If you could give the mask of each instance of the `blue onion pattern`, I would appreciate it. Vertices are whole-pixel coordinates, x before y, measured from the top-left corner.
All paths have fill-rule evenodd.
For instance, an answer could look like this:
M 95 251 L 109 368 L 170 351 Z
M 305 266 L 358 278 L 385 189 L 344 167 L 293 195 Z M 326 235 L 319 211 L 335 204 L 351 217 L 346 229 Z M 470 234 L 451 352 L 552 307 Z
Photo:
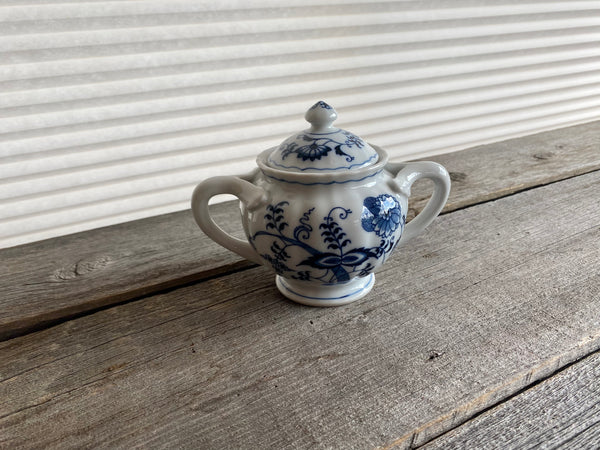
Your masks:
M 332 107 L 323 101 L 319 101 L 316 103 L 310 108 L 311 110 L 316 108 L 319 107 L 321 108 L 330 110 L 333 109 Z
M 399 203 L 395 197 L 385 194 L 374 197 L 368 197 L 364 200 L 361 220 L 363 229 L 369 232 L 374 232 L 379 236 L 383 238 L 387 238 L 393 235 L 399 227 L 404 227 L 405 216 L 401 214 L 401 208 Z
M 333 150 L 335 155 L 344 157 L 347 163 L 352 161 L 356 158 L 345 152 L 354 148 L 362 148 L 366 144 L 357 136 L 342 129 L 341 132 L 345 138 L 342 142 L 333 138 L 327 136 L 316 134 L 301 134 L 289 139 L 282 144 L 281 149 L 281 159 L 284 160 L 292 154 L 296 154 L 297 158 L 306 161 L 315 161 L 327 156 Z M 306 142 L 306 145 L 298 145 L 298 140 Z
M 374 231 L 382 238 L 379 245 L 374 247 L 355 247 L 341 224 L 353 212 L 349 209 L 338 206 L 331 209 L 319 224 L 318 228 L 325 250 L 314 247 L 308 243 L 314 230 L 311 224 L 311 215 L 315 208 L 308 209 L 299 220 L 297 226 L 292 230 L 285 216 L 285 209 L 290 204 L 286 201 L 266 206 L 265 229 L 257 232 L 249 240 L 255 249 L 257 239 L 270 239 L 270 253 L 259 254 L 280 275 L 304 281 L 319 281 L 325 284 L 345 282 L 356 276 L 361 277 L 367 276 L 375 269 L 377 260 L 384 259 L 393 249 L 396 243 L 395 230 L 404 223 L 404 217 L 400 213 L 400 206 L 393 196 L 387 195 L 366 198 L 364 204 L 374 210 L 375 215 L 365 206 L 361 217 L 363 226 L 368 231 Z M 289 263 L 292 258 L 288 250 L 293 247 L 306 255 L 293 266 Z M 369 214 L 365 217 L 365 207 Z

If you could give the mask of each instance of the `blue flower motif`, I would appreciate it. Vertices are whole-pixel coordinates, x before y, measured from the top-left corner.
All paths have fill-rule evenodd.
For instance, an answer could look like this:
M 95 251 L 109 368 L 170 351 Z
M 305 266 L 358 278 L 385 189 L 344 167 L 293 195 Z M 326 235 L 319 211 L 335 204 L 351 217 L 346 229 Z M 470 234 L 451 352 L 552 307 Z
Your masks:
M 319 107 L 325 109 L 329 109 L 327 110 L 333 109 L 332 107 L 323 101 L 319 101 L 316 103 L 310 108 L 311 110 L 316 108 Z
M 399 227 L 404 225 L 404 218 L 401 213 L 401 208 L 399 203 L 394 196 L 383 194 L 376 197 L 367 197 L 363 203 L 363 210 L 361 216 L 362 228 L 369 232 L 374 232 L 379 236 L 383 238 L 390 237 Z
M 332 148 L 324 144 L 317 144 L 315 139 L 311 144 L 305 145 L 298 148 L 294 151 L 298 156 L 300 158 L 304 161 L 308 160 L 312 161 L 319 160 L 324 156 L 326 156 Z

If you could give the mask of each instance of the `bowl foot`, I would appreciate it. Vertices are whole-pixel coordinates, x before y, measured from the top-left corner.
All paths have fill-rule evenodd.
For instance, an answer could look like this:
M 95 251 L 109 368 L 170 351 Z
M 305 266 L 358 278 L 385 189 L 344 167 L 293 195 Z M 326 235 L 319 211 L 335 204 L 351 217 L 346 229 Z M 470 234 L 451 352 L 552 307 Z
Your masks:
M 374 285 L 375 275 L 371 274 L 365 277 L 356 279 L 346 283 L 331 285 L 314 285 L 300 281 L 285 279 L 277 274 L 276 279 L 276 283 L 277 287 L 281 293 L 292 301 L 306 305 L 323 307 L 344 305 L 357 300 L 368 294 Z

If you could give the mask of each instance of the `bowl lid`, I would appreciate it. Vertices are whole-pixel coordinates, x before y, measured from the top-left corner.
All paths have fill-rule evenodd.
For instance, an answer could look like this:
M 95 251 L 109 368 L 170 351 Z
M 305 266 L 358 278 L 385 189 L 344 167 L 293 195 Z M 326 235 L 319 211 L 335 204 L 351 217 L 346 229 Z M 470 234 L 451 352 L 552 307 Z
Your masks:
M 378 152 L 357 136 L 345 130 L 333 127 L 332 124 L 337 117 L 336 111 L 329 105 L 323 101 L 319 101 L 309 108 L 305 115 L 305 119 L 311 124 L 310 128 L 294 134 L 281 143 L 276 149 L 271 152 L 267 160 L 268 166 L 281 170 L 295 172 L 306 172 L 347 171 L 361 168 L 375 164 L 378 160 Z

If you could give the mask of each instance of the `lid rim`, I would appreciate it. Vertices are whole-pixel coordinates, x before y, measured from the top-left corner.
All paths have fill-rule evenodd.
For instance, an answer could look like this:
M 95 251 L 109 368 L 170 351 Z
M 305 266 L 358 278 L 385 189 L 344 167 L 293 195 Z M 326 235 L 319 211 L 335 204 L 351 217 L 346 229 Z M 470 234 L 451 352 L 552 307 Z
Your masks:
M 378 158 L 378 154 L 372 154 L 367 160 L 360 162 L 344 166 L 332 167 L 306 167 L 292 166 L 284 165 L 275 161 L 271 158 L 271 154 L 267 159 L 267 162 L 271 167 L 276 166 L 282 169 L 279 170 L 294 169 L 293 171 L 298 171 L 306 173 L 312 173 L 313 170 L 316 173 L 328 171 L 330 172 L 356 170 L 362 168 L 367 167 L 375 163 L 377 161 L 371 161 L 375 158 Z

